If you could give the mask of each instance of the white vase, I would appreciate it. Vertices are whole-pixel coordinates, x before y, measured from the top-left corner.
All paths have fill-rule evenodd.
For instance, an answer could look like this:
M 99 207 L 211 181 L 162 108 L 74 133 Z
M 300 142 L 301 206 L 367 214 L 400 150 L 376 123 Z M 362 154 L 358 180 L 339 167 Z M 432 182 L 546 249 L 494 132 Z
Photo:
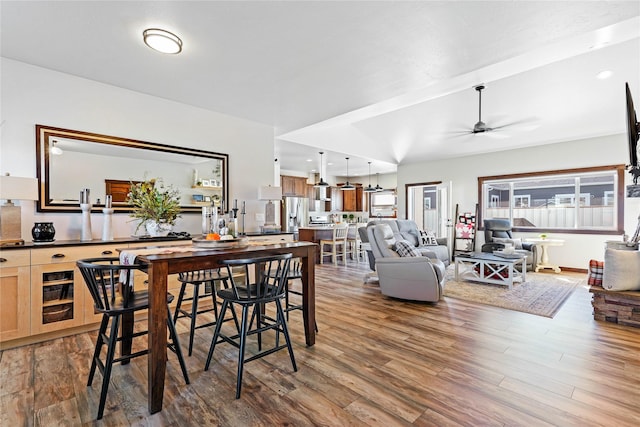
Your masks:
M 161 237 L 166 236 L 172 229 L 172 224 L 168 223 L 161 222 L 159 223 L 153 220 L 147 220 L 145 223 L 145 227 L 148 235 L 152 237 Z

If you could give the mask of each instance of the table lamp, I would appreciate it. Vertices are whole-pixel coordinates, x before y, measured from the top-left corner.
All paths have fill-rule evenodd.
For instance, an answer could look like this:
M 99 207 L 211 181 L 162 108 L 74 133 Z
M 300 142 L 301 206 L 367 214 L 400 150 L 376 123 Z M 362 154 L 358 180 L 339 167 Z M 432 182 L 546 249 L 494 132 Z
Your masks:
M 38 200 L 38 195 L 37 178 L 17 177 L 11 176 L 7 173 L 6 175 L 0 177 L 0 199 L 6 200 L 6 203 L 0 206 L 0 246 L 17 245 L 23 245 L 24 241 L 21 237 L 21 210 L 20 206 L 15 206 L 12 200 Z
M 272 200 L 282 200 L 282 187 L 275 187 L 268 185 L 270 186 L 260 186 L 259 191 L 258 199 L 268 201 L 265 207 L 265 219 L 264 230 L 275 230 L 278 228 L 275 222 L 275 205 Z

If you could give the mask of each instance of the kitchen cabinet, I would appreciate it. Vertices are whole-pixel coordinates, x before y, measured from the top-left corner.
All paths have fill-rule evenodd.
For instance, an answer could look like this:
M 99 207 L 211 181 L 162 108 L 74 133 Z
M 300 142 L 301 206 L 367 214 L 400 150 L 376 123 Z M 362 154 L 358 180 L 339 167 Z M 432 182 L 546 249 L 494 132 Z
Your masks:
M 281 184 L 282 192 L 283 196 L 288 196 L 307 197 L 307 178 L 302 177 L 286 176 L 281 176 Z
M 325 211 L 329 211 L 333 212 L 338 211 L 343 211 L 343 197 L 341 193 L 344 192 L 338 187 L 328 187 L 326 193 L 329 198 L 330 196 L 330 201 L 325 201 Z
M 36 334 L 54 331 L 80 325 L 84 322 L 83 303 L 83 293 L 81 289 L 84 283 L 73 262 L 45 265 L 36 265 L 31 268 L 31 334 Z
M 316 198 L 317 190 L 314 186 L 313 184 L 307 184 L 307 197 L 309 201 L 308 202 L 308 208 L 309 212 L 315 212 L 316 210 Z
M 30 320 L 29 316 L 30 296 L 30 250 L 13 250 L 11 251 L 0 251 L 0 342 L 25 337 L 30 334 Z
M 31 253 L 31 335 L 65 329 L 70 327 L 97 322 L 101 321 L 101 315 L 95 315 L 93 308 L 93 301 L 86 287 L 80 272 L 76 266 L 76 261 L 85 258 L 112 256 L 117 256 L 117 248 L 124 245 L 96 245 L 33 249 Z
M 364 194 L 362 184 L 354 184 L 355 189 L 346 191 L 339 190 L 342 201 L 342 206 L 339 210 L 346 212 L 359 212 L 363 211 L 363 198 Z

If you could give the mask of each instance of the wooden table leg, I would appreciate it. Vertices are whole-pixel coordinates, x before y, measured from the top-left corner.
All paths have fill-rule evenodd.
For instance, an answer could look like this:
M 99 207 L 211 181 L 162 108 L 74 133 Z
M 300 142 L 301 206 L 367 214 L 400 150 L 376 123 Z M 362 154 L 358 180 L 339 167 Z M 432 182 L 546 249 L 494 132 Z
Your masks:
M 151 414 L 161 411 L 162 407 L 167 355 L 167 293 L 168 263 L 164 261 L 150 263 L 148 271 L 149 277 L 149 298 L 148 321 L 149 336 L 148 375 L 148 407 Z
M 302 298 L 304 326 L 306 343 L 309 347 L 315 345 L 315 270 L 316 246 L 312 246 L 308 248 L 307 256 L 301 257 L 302 263 Z

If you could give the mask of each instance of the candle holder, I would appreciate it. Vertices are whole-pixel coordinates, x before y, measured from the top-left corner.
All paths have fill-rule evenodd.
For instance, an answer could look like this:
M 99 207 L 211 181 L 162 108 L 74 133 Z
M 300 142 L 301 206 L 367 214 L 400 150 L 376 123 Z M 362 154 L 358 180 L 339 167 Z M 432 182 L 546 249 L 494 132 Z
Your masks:
M 82 218 L 81 241 L 88 241 L 92 240 L 91 219 L 90 215 L 91 211 L 91 204 L 87 203 L 81 203 L 80 205 L 82 212 Z
M 104 208 L 102 211 L 104 215 L 102 235 L 102 241 L 110 241 L 114 240 L 112 222 L 112 218 L 114 210 L 111 208 Z

